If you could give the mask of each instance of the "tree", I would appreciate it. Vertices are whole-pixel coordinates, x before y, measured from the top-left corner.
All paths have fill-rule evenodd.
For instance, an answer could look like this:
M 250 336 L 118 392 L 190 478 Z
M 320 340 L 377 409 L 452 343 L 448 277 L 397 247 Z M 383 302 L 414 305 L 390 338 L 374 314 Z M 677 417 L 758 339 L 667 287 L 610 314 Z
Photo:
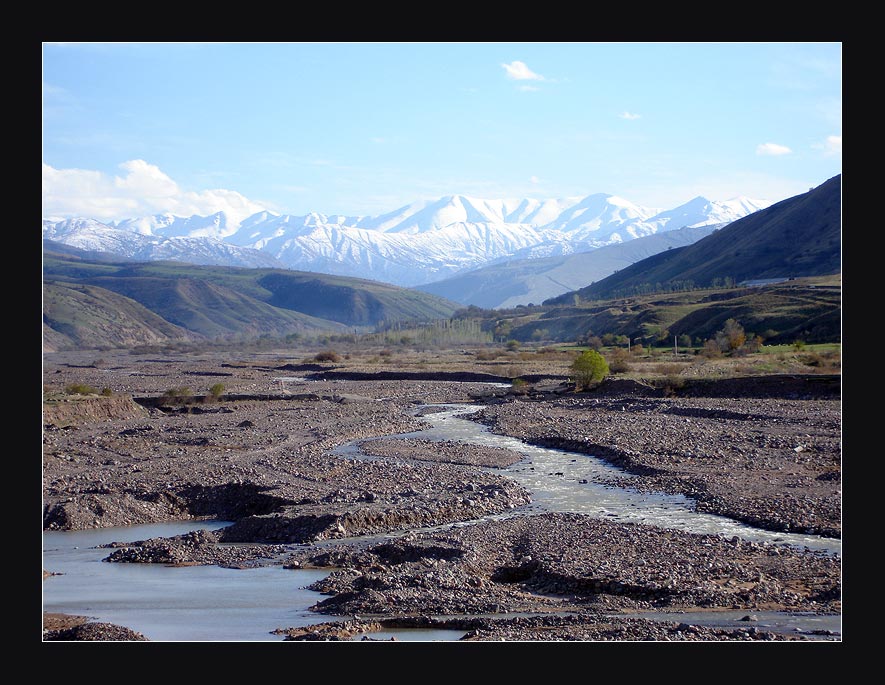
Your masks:
M 716 340 L 722 352 L 728 353 L 738 349 L 742 346 L 746 340 L 746 335 L 742 326 L 733 318 L 726 320 L 723 327 L 716 335 Z
M 599 351 L 603 347 L 603 343 L 601 339 L 597 336 L 590 334 L 586 339 L 586 345 L 590 348 Z
M 603 356 L 598 352 L 594 350 L 587 350 L 579 355 L 571 365 L 571 370 L 575 377 L 575 382 L 580 389 L 587 389 L 602 382 L 609 374 L 610 370 L 608 364 Z

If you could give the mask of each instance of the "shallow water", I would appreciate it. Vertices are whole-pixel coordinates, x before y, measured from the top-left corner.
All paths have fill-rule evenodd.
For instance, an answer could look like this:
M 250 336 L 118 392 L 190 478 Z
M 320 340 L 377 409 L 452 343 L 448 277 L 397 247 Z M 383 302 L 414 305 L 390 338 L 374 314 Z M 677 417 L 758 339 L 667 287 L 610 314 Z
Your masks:
M 108 563 L 103 561 L 113 550 L 94 546 L 111 542 L 124 542 L 177 535 L 201 528 L 213 530 L 230 524 L 222 521 L 180 522 L 84 531 L 44 531 L 43 569 L 63 575 L 49 577 L 43 581 L 43 611 L 82 615 L 128 627 L 155 641 L 281 641 L 282 637 L 269 634 L 275 628 L 304 626 L 328 620 L 306 609 L 324 596 L 303 588 L 328 574 L 324 571 L 288 570 L 280 566 L 249 569 L 233 569 L 211 566 L 171 567 L 155 564 Z
M 458 416 L 478 411 L 481 407 L 473 405 L 447 405 L 447 411 L 421 416 L 431 427 L 426 430 L 390 437 L 458 441 L 478 445 L 507 448 L 525 454 L 524 460 L 507 468 L 494 470 L 517 481 L 531 492 L 535 508 L 546 511 L 582 513 L 622 522 L 633 522 L 699 533 L 718 534 L 730 538 L 734 536 L 756 542 L 767 542 L 809 549 L 830 554 L 841 554 L 841 540 L 817 536 L 766 531 L 724 517 L 695 512 L 693 500 L 683 496 L 639 492 L 633 489 L 605 485 L 614 478 L 631 479 L 631 475 L 594 457 L 578 453 L 529 445 L 518 439 L 491 433 L 486 426 Z
M 337 619 L 307 610 L 324 596 L 305 587 L 328 574 L 320 570 L 288 570 L 278 566 L 247 569 L 228 569 L 215 566 L 171 567 L 154 564 L 108 563 L 101 561 L 114 550 L 96 549 L 96 545 L 177 535 L 201 528 L 213 530 L 230 524 L 222 521 L 178 522 L 82 531 L 48 531 L 43 533 L 43 569 L 60 574 L 43 580 L 43 611 L 85 616 L 131 628 L 154 641 L 282 641 L 282 636 L 270 634 L 275 628 L 300 627 Z M 481 408 L 469 405 L 448 405 L 446 411 L 421 417 L 432 426 L 427 430 L 390 437 L 450 440 L 508 448 L 526 454 L 526 459 L 500 472 L 532 490 L 535 510 L 576 512 L 619 520 L 798 546 L 841 555 L 840 540 L 770 533 L 719 517 L 694 513 L 691 501 L 683 497 L 647 494 L 603 484 L 613 477 L 625 478 L 625 473 L 593 457 L 528 445 L 514 438 L 492 434 L 481 424 L 456 416 Z M 750 627 L 780 632 L 821 630 L 841 633 L 841 616 L 814 616 L 773 612 L 754 614 L 759 621 L 749 623 L 739 621 L 747 612 L 682 614 L 655 613 L 640 616 L 706 625 Z M 464 631 L 399 629 L 366 635 L 372 641 L 450 641 L 462 638 Z M 355 444 L 338 449 L 340 454 L 356 455 Z

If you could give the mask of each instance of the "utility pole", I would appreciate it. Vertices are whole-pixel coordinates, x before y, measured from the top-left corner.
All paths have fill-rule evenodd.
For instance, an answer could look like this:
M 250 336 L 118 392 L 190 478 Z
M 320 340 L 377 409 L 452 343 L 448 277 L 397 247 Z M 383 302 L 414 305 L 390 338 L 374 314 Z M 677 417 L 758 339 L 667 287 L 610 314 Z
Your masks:
M 678 356 L 678 351 L 677 338 L 674 334 L 674 356 Z

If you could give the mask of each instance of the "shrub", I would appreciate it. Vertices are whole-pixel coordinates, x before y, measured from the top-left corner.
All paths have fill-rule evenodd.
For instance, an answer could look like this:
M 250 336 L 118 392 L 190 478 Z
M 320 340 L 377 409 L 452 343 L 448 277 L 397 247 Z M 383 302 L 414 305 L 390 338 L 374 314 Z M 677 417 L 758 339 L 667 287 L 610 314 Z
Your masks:
M 682 377 L 670 375 L 658 380 L 653 383 L 654 386 L 664 391 L 665 396 L 672 396 L 680 389 L 685 386 L 686 381 Z
M 586 341 L 586 345 L 591 349 L 598 351 L 603 347 L 603 342 L 600 337 L 593 335 L 595 336 L 589 336 Z
M 716 333 L 716 340 L 721 351 L 725 353 L 729 353 L 739 349 L 743 346 L 746 340 L 746 334 L 742 326 L 733 318 L 726 320 L 722 329 Z
M 629 363 L 630 355 L 625 348 L 613 348 L 608 354 L 607 359 L 611 373 L 625 373 L 629 372 L 631 367 Z
M 747 351 L 751 353 L 756 353 L 760 351 L 763 345 L 764 339 L 760 336 L 756 335 L 748 338 L 743 347 Z
M 190 402 L 193 398 L 191 390 L 187 387 L 175 387 L 168 389 L 163 393 L 163 397 L 168 401 L 176 402 L 186 404 Z
M 112 389 L 106 387 L 102 389 L 100 394 L 105 397 L 109 397 L 113 395 L 113 393 Z
M 221 397 L 225 390 L 225 386 L 221 383 L 214 383 L 209 389 L 209 395 L 212 399 L 216 400 Z
M 335 350 L 326 350 L 318 353 L 314 356 L 314 361 L 321 362 L 331 362 L 336 363 L 342 360 L 339 355 Z
M 700 354 L 709 359 L 717 358 L 722 356 L 722 351 L 718 343 L 714 339 L 709 339 L 704 344 Z
M 513 339 L 511 339 L 506 342 L 506 348 L 510 351 L 514 351 L 520 347 L 520 342 Z
M 579 355 L 571 365 L 571 370 L 575 377 L 575 381 L 579 388 L 583 389 L 587 389 L 602 382 L 610 373 L 610 368 L 604 357 L 595 350 L 587 350 Z
M 512 379 L 512 383 L 511 392 L 521 395 L 528 393 L 528 383 L 522 378 L 517 377 Z
M 83 395 L 98 394 L 98 390 L 88 384 L 78 383 L 67 385 L 65 389 L 66 394 L 73 395 Z

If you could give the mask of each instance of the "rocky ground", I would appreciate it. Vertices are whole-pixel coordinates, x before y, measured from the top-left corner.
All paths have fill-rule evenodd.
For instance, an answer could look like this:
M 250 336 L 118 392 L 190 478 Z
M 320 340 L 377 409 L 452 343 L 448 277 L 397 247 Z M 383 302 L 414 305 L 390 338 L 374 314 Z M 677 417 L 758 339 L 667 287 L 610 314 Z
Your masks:
M 763 397 L 732 388 L 725 397 L 668 395 L 637 383 L 614 383 L 592 393 L 574 393 L 553 378 L 529 392 L 429 376 L 380 380 L 309 380 L 317 366 L 276 359 L 223 359 L 217 357 L 107 354 L 101 359 L 59 352 L 44 361 L 43 528 L 80 529 L 192 518 L 218 518 L 236 522 L 224 530 L 149 541 L 108 550 L 111 561 L 175 564 L 208 563 L 235 566 L 274 563 L 331 570 L 316 588 L 330 595 L 314 609 L 330 615 L 330 622 L 309 630 L 279 629 L 291 639 L 338 639 L 348 631 L 390 621 L 429 620 L 428 615 L 458 615 L 471 640 L 711 640 L 785 639 L 753 628 L 721 630 L 632 619 L 630 613 L 647 610 L 730 609 L 841 612 L 841 559 L 774 546 L 597 520 L 574 514 L 526 513 L 532 495 L 501 471 L 523 457 L 519 453 L 458 443 L 382 439 L 364 443 L 361 455 L 333 451 L 349 441 L 419 430 L 421 407 L 440 402 L 482 402 L 486 407 L 473 416 L 501 434 L 601 456 L 636 474 L 643 488 L 686 494 L 698 500 L 698 508 L 771 529 L 841 537 L 841 401 L 818 382 L 796 381 Z M 127 639 L 80 625 L 44 632 L 44 640 Z M 73 382 L 108 389 L 108 397 L 72 398 L 59 392 Z M 226 386 L 220 397 L 201 400 L 215 382 Z M 172 398 L 169 389 L 186 387 L 197 398 Z M 406 531 L 393 541 L 370 536 Z M 430 532 L 426 527 L 480 521 Z M 526 612 L 522 619 L 501 617 L 507 612 Z

